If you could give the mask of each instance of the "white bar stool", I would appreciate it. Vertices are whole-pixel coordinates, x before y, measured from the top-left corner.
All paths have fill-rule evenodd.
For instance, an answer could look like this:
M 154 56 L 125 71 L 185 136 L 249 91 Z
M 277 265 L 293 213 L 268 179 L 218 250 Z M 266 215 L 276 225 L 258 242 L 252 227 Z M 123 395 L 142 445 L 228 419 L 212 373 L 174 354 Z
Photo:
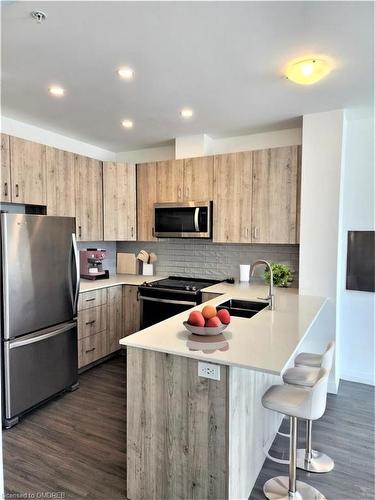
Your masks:
M 312 387 L 299 387 L 295 385 L 284 384 L 271 386 L 263 396 L 262 403 L 265 408 L 281 413 L 290 417 L 290 435 L 289 476 L 280 476 L 272 478 L 265 483 L 263 490 L 266 497 L 270 500 L 325 500 L 325 497 L 317 489 L 306 483 L 296 480 L 297 424 L 297 419 L 315 420 L 321 417 L 324 413 L 326 405 L 328 377 L 329 373 L 325 368 L 320 368 L 317 379 Z
M 297 356 L 295 360 L 296 367 L 286 370 L 283 375 L 283 381 L 288 384 L 306 387 L 312 387 L 317 379 L 319 373 L 320 367 L 325 368 L 330 373 L 332 366 L 335 347 L 335 342 L 331 341 L 328 345 L 325 352 L 322 355 L 309 353 L 302 353 Z M 305 470 L 314 473 L 326 473 L 331 471 L 334 467 L 334 460 L 327 455 L 321 452 L 312 449 L 312 420 L 306 420 L 306 440 L 305 449 L 297 449 L 297 468 Z

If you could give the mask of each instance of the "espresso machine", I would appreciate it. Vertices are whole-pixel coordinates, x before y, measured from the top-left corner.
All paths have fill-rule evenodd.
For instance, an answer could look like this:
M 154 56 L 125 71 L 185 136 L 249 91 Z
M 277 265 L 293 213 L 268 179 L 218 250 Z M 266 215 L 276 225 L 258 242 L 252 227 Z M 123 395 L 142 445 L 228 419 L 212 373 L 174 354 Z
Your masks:
M 97 248 L 88 248 L 88 249 L 80 251 L 80 277 L 82 278 L 94 280 L 99 279 L 104 279 L 109 278 L 109 270 L 103 270 L 103 262 L 105 258 L 106 254 L 106 250 Z

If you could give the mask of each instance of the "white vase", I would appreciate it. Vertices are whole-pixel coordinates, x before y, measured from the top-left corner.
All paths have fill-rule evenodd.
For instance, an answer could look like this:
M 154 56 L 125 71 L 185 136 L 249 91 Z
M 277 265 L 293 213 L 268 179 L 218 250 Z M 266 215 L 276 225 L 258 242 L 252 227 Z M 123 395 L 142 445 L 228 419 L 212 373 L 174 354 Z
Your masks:
M 151 264 L 143 263 L 143 275 L 148 276 L 153 276 L 153 264 Z
M 250 265 L 240 265 L 240 282 L 249 282 L 250 274 Z

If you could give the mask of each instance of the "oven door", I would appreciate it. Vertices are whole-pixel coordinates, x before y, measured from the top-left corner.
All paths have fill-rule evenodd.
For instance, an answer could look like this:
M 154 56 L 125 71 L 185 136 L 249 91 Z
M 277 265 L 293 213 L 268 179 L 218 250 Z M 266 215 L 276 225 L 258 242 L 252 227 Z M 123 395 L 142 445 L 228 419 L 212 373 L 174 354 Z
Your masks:
M 211 202 L 206 202 L 202 203 L 186 202 L 184 203 L 160 203 L 154 205 L 155 211 L 155 237 L 211 238 Z
M 187 310 L 195 306 L 198 302 L 195 297 L 188 296 L 181 298 L 175 298 L 144 296 L 140 295 L 141 319 L 141 329 L 146 328 L 186 310 Z

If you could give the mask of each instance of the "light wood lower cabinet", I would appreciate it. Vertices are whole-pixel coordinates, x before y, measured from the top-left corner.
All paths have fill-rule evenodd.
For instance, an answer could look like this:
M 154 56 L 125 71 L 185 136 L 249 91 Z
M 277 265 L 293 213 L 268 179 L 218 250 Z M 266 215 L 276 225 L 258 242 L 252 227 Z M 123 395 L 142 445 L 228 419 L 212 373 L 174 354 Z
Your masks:
M 0 201 L 3 202 L 11 202 L 11 183 L 10 160 L 10 140 L 9 135 L 1 134 L 1 178 Z
M 124 336 L 123 307 L 123 301 L 122 297 L 123 289 L 122 285 L 111 287 L 108 290 L 108 304 L 107 311 L 108 315 L 107 328 L 107 350 L 109 354 L 120 349 L 119 340 Z M 124 311 L 125 315 L 126 311 Z
M 78 311 L 80 311 L 105 304 L 107 303 L 107 288 L 103 288 L 101 289 L 93 290 L 80 293 L 78 303 Z
M 138 286 L 126 285 L 115 285 L 107 288 L 80 293 L 78 305 L 78 362 L 80 369 L 115 352 L 121 348 L 118 340 L 139 330 L 140 326 L 140 304 L 138 298 Z
M 124 332 L 124 336 L 134 333 L 140 329 L 140 302 L 138 298 L 138 286 L 126 285 L 123 288 L 123 316 Z
M 103 331 L 79 340 L 78 341 L 78 368 L 81 368 L 94 362 L 103 357 L 107 354 L 107 331 Z
M 80 311 L 78 318 L 78 339 L 80 339 L 98 333 L 107 329 L 107 305 L 106 304 L 95 307 L 91 307 L 91 308 Z

